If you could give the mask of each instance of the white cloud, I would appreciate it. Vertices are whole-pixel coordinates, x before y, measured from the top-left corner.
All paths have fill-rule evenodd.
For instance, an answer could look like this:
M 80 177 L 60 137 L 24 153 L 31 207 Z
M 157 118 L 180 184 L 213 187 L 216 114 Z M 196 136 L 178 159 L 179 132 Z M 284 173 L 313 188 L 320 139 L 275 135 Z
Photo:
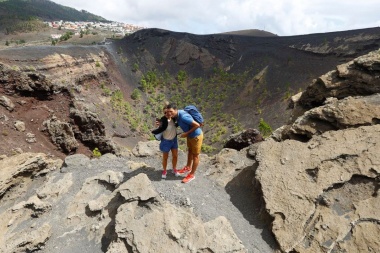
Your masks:
M 259 29 L 268 31 L 282 36 L 291 35 L 330 32 L 379 26 L 380 22 L 380 0 L 355 1 L 351 0 L 317 0 L 313 1 L 297 0 L 280 1 L 276 0 L 211 0 L 207 1 L 201 0 L 164 0 L 160 1 L 154 0 L 135 1 L 127 0 L 95 0 L 91 1 L 77 0 L 53 0 L 54 2 L 80 10 L 83 9 L 110 20 L 119 21 L 149 27 L 155 27 L 175 31 L 199 34 L 207 34 L 246 29 Z

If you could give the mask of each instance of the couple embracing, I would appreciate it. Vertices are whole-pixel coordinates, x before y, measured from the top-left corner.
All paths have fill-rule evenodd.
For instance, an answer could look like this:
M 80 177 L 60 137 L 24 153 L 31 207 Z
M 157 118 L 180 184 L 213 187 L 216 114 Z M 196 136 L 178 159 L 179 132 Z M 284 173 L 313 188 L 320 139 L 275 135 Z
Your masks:
M 160 127 L 151 132 L 154 134 L 162 133 L 162 136 L 160 145 L 160 149 L 163 153 L 163 158 L 162 163 L 163 167 L 162 178 L 166 178 L 167 172 L 167 162 L 170 150 L 172 152 L 172 159 L 173 173 L 177 176 L 186 176 L 182 181 L 184 183 L 188 183 L 194 179 L 195 179 L 195 175 L 199 162 L 199 157 L 203 140 L 203 133 L 200 124 L 194 120 L 190 114 L 183 110 L 178 110 L 176 104 L 167 104 L 164 108 L 164 112 L 165 116 L 160 119 Z M 176 128 L 179 125 L 183 132 L 180 136 L 182 138 L 186 138 L 188 151 L 186 166 L 179 170 L 176 169 L 178 157 L 178 144 Z

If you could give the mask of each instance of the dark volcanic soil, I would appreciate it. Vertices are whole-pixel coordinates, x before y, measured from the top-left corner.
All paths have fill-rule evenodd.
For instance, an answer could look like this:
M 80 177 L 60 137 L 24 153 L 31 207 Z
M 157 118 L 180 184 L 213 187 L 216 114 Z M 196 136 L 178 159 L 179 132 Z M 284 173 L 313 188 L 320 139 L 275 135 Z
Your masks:
M 333 69 L 338 65 L 349 61 L 380 47 L 380 28 L 373 28 L 329 33 L 282 37 L 260 37 L 224 34 L 202 35 L 196 35 L 185 33 L 176 33 L 159 29 L 148 29 L 139 31 L 121 40 L 116 41 L 111 45 L 114 51 L 121 51 L 128 59 L 130 69 L 133 63 L 139 63 L 139 68 L 142 73 L 155 69 L 163 72 L 168 71 L 172 76 L 176 76 L 179 70 L 184 70 L 189 76 L 206 80 L 211 76 L 215 68 L 228 69 L 229 73 L 238 75 L 246 71 L 252 80 L 243 87 L 231 92 L 223 102 L 223 111 L 237 116 L 245 128 L 257 127 L 261 117 L 275 129 L 283 125 L 289 118 L 290 112 L 286 110 L 288 103 L 287 98 L 305 89 L 314 79 Z M 214 62 L 210 68 L 204 69 L 202 63 L 202 57 L 195 59 L 191 58 L 191 54 L 198 51 L 211 56 Z M 253 81 L 256 75 L 266 68 L 262 82 Z M 212 105 L 203 110 L 207 119 L 213 115 Z M 130 80 L 134 82 L 139 82 L 139 77 Z M 251 90 L 246 94 L 242 94 L 244 90 Z M 180 57 L 188 58 L 187 62 Z

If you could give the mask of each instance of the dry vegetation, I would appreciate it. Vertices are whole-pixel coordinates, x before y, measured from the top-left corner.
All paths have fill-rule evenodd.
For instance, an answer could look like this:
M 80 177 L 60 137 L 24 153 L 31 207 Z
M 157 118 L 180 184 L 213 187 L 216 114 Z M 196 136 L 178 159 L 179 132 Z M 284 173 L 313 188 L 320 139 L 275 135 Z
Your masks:
M 59 30 L 55 28 L 46 27 L 34 32 L 17 32 L 10 34 L 5 34 L 5 31 L 0 31 L 0 50 L 12 47 L 39 46 L 44 45 L 52 45 L 53 40 L 51 36 L 53 34 L 64 34 L 68 31 L 64 30 Z M 63 45 L 67 44 L 82 45 L 87 45 L 96 44 L 101 42 L 105 40 L 105 38 L 111 38 L 113 34 L 107 31 L 94 30 L 80 38 L 80 35 L 75 35 L 67 41 L 62 41 L 57 44 Z

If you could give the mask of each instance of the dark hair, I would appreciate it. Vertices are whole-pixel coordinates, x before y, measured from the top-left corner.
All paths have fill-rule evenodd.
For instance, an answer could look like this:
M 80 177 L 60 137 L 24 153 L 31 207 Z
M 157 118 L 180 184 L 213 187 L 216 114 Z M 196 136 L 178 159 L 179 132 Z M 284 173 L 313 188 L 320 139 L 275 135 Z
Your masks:
M 172 109 L 176 110 L 177 108 L 176 104 L 172 103 L 168 103 L 170 104 L 166 105 L 165 109 Z

